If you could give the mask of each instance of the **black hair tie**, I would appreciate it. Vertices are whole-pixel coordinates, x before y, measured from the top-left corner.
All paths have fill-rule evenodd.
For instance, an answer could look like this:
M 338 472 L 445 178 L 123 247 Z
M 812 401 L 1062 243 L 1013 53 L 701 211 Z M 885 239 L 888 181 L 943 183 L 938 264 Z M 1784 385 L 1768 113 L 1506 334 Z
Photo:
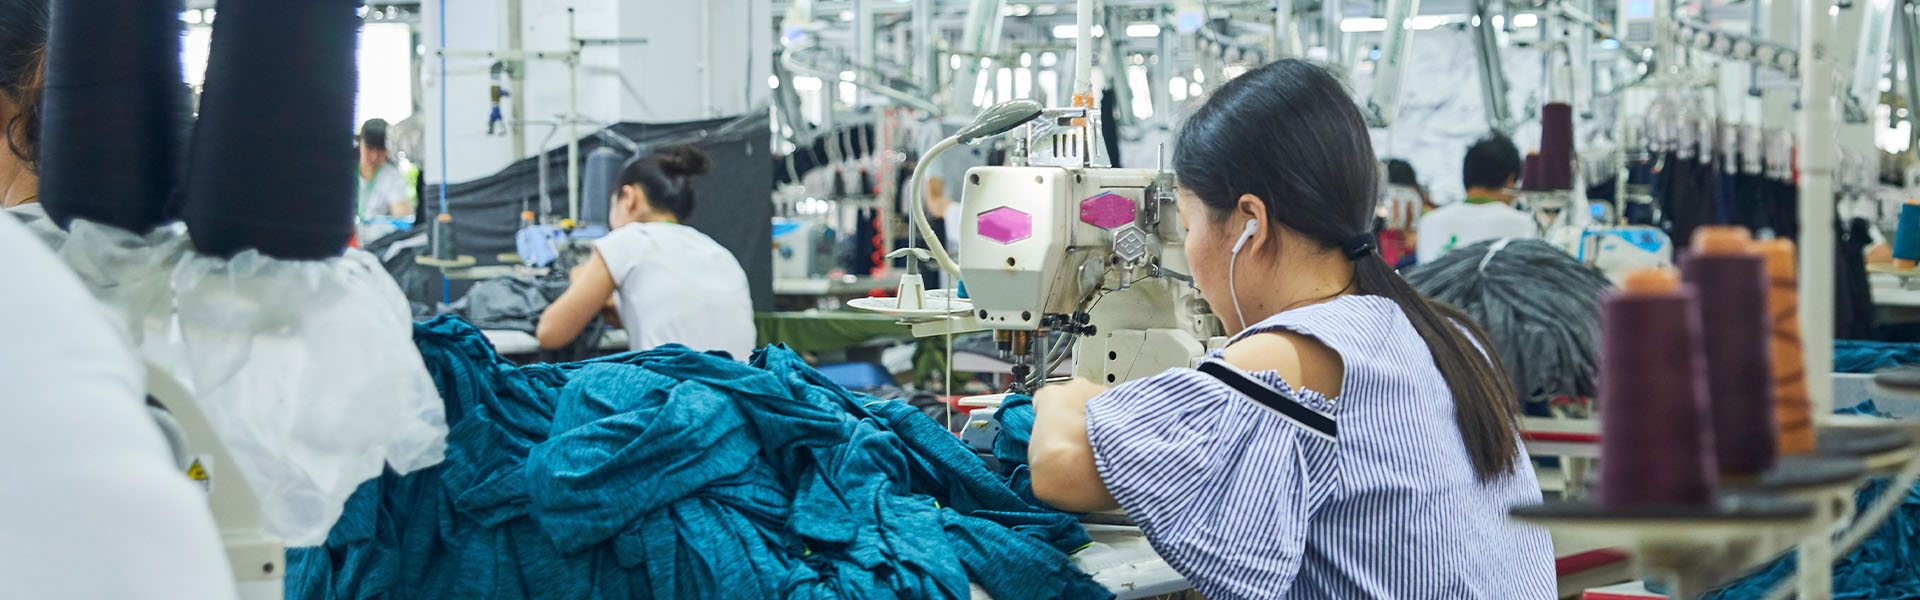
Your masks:
M 1341 245 L 1344 255 L 1350 259 L 1357 259 L 1375 250 L 1377 246 L 1376 237 L 1369 233 L 1350 237 L 1343 241 Z

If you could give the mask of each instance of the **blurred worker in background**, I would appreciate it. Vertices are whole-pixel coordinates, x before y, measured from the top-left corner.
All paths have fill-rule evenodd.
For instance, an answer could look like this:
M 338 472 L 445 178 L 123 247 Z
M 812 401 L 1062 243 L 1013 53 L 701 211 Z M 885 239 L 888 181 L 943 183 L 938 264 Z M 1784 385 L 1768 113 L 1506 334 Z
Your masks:
M 39 97 L 43 78 L 50 9 L 46 0 L 6 0 L 0 3 L 0 124 L 6 128 L 6 152 L 0 152 L 0 208 L 26 216 L 45 216 L 37 202 L 38 180 L 35 168 L 40 125 Z
M 1411 163 L 1401 159 L 1389 159 L 1383 162 L 1387 185 L 1382 187 L 1382 196 L 1378 211 L 1380 220 L 1378 230 L 1381 255 L 1389 265 L 1401 266 L 1403 258 L 1413 255 L 1412 249 L 1417 241 L 1416 225 L 1421 216 L 1433 207 L 1425 189 L 1419 184 Z
M 942 235 L 941 241 L 946 245 L 946 249 L 951 257 L 958 259 L 960 234 L 963 218 L 960 204 L 951 200 L 945 193 L 944 180 L 939 177 L 930 177 L 926 184 L 927 188 L 925 200 L 929 224 L 938 233 Z
M 1425 264 L 1452 249 L 1491 239 L 1538 237 L 1538 226 L 1532 217 L 1512 206 L 1514 198 L 1512 191 L 1521 173 L 1522 161 L 1517 148 L 1507 136 L 1496 132 L 1484 137 L 1469 147 L 1463 163 L 1463 181 L 1467 198 L 1462 202 L 1434 210 L 1420 221 L 1417 228 L 1421 235 L 1417 243 L 1418 262 Z
M 628 333 L 630 350 L 644 350 L 667 344 L 680 344 L 701 351 L 724 350 L 740 361 L 749 360 L 757 340 L 747 279 L 735 256 L 707 235 L 682 223 L 694 210 L 693 178 L 708 173 L 711 159 L 694 147 L 682 146 L 636 160 L 621 171 L 610 210 L 611 232 L 597 242 L 590 260 L 571 271 L 569 288 L 544 311 L 535 329 L 541 348 L 554 349 L 570 344 L 595 315 L 611 304 Z
M 393 162 L 387 147 L 388 123 L 382 119 L 375 118 L 367 121 L 363 126 L 358 137 L 358 147 L 360 156 L 357 216 L 363 222 L 379 219 L 411 220 L 414 212 L 414 188 L 401 167 Z

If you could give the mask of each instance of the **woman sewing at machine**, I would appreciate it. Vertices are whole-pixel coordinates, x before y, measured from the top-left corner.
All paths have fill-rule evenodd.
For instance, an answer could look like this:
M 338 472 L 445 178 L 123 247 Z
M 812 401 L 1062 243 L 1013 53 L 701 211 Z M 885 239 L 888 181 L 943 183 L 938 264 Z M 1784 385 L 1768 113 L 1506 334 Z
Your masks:
M 591 258 L 571 272 L 568 290 L 542 313 L 536 334 L 542 348 L 558 348 L 571 342 L 599 311 L 612 306 L 629 334 L 629 349 L 638 351 L 676 342 L 697 350 L 724 350 L 740 361 L 749 359 L 756 336 L 746 275 L 731 253 L 704 233 L 680 223 L 694 211 L 693 179 L 709 171 L 709 158 L 694 147 L 679 147 L 636 160 L 622 170 L 610 208 L 613 230 L 595 244 Z
M 1178 204 L 1194 279 L 1213 310 L 1237 336 L 1198 369 L 1177 369 L 1109 389 L 1082 381 L 1040 390 L 1030 456 L 1035 495 L 1071 512 L 1124 508 L 1162 556 L 1208 598 L 1553 598 L 1557 586 L 1547 533 L 1507 524 L 1508 507 L 1540 501 L 1539 487 L 1516 432 L 1516 401 L 1498 364 L 1481 351 L 1486 338 L 1463 312 L 1425 300 L 1382 260 L 1371 235 L 1377 180 L 1375 157 L 1361 115 L 1341 83 L 1323 68 L 1285 59 L 1228 82 L 1189 120 L 1180 134 L 1173 164 L 1181 185 Z

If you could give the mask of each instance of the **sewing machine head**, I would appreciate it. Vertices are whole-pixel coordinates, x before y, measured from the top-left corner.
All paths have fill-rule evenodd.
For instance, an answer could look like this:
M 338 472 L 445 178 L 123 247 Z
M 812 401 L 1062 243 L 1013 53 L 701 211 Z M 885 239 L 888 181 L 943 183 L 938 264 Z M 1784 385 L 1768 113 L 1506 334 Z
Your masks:
M 1188 364 L 1205 350 L 1204 342 L 1219 335 L 1220 326 L 1186 276 L 1184 235 L 1175 206 L 1175 180 L 1166 170 L 1104 168 L 1097 135 L 1098 112 L 1084 108 L 1050 109 L 1028 125 L 1025 139 L 1016 144 L 1010 166 L 972 168 L 961 185 L 964 210 L 959 263 L 978 326 L 995 331 L 1015 364 L 1016 380 L 1033 371 L 1024 367 L 1030 357 L 1038 354 L 1043 375 L 1065 356 L 1065 350 L 1041 348 L 1041 331 L 1061 331 L 1078 336 L 1075 375 L 1112 384 Z M 1040 377 L 1015 389 L 1038 385 Z
M 997 330 L 1059 329 L 1062 318 L 1083 314 L 1102 288 L 1123 289 L 1138 277 L 1149 274 L 1168 245 L 1178 246 L 1181 237 L 1172 203 L 1171 178 L 1145 169 L 1071 169 L 1050 166 L 980 167 L 969 171 L 963 186 L 965 217 L 959 262 L 981 326 Z

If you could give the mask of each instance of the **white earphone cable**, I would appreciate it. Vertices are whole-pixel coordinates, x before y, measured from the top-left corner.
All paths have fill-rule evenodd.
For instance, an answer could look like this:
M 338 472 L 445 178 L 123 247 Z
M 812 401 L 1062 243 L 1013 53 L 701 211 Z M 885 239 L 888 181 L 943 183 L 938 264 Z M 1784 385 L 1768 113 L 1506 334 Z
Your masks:
M 1234 272 L 1238 254 L 1237 250 L 1230 258 L 1229 269 L 1229 289 L 1233 304 L 1236 311 L 1236 317 L 1240 322 L 1240 326 L 1237 330 L 1245 330 L 1246 326 L 1246 318 L 1238 301 L 1237 296 L 1236 282 Z
M 1238 255 L 1245 245 L 1258 231 L 1258 222 L 1254 219 L 1248 219 L 1242 234 L 1233 248 L 1229 264 L 1229 291 L 1236 313 L 1236 317 L 1240 323 L 1239 330 L 1244 330 L 1248 325 L 1246 317 L 1237 298 L 1237 288 L 1235 276 L 1235 268 Z

